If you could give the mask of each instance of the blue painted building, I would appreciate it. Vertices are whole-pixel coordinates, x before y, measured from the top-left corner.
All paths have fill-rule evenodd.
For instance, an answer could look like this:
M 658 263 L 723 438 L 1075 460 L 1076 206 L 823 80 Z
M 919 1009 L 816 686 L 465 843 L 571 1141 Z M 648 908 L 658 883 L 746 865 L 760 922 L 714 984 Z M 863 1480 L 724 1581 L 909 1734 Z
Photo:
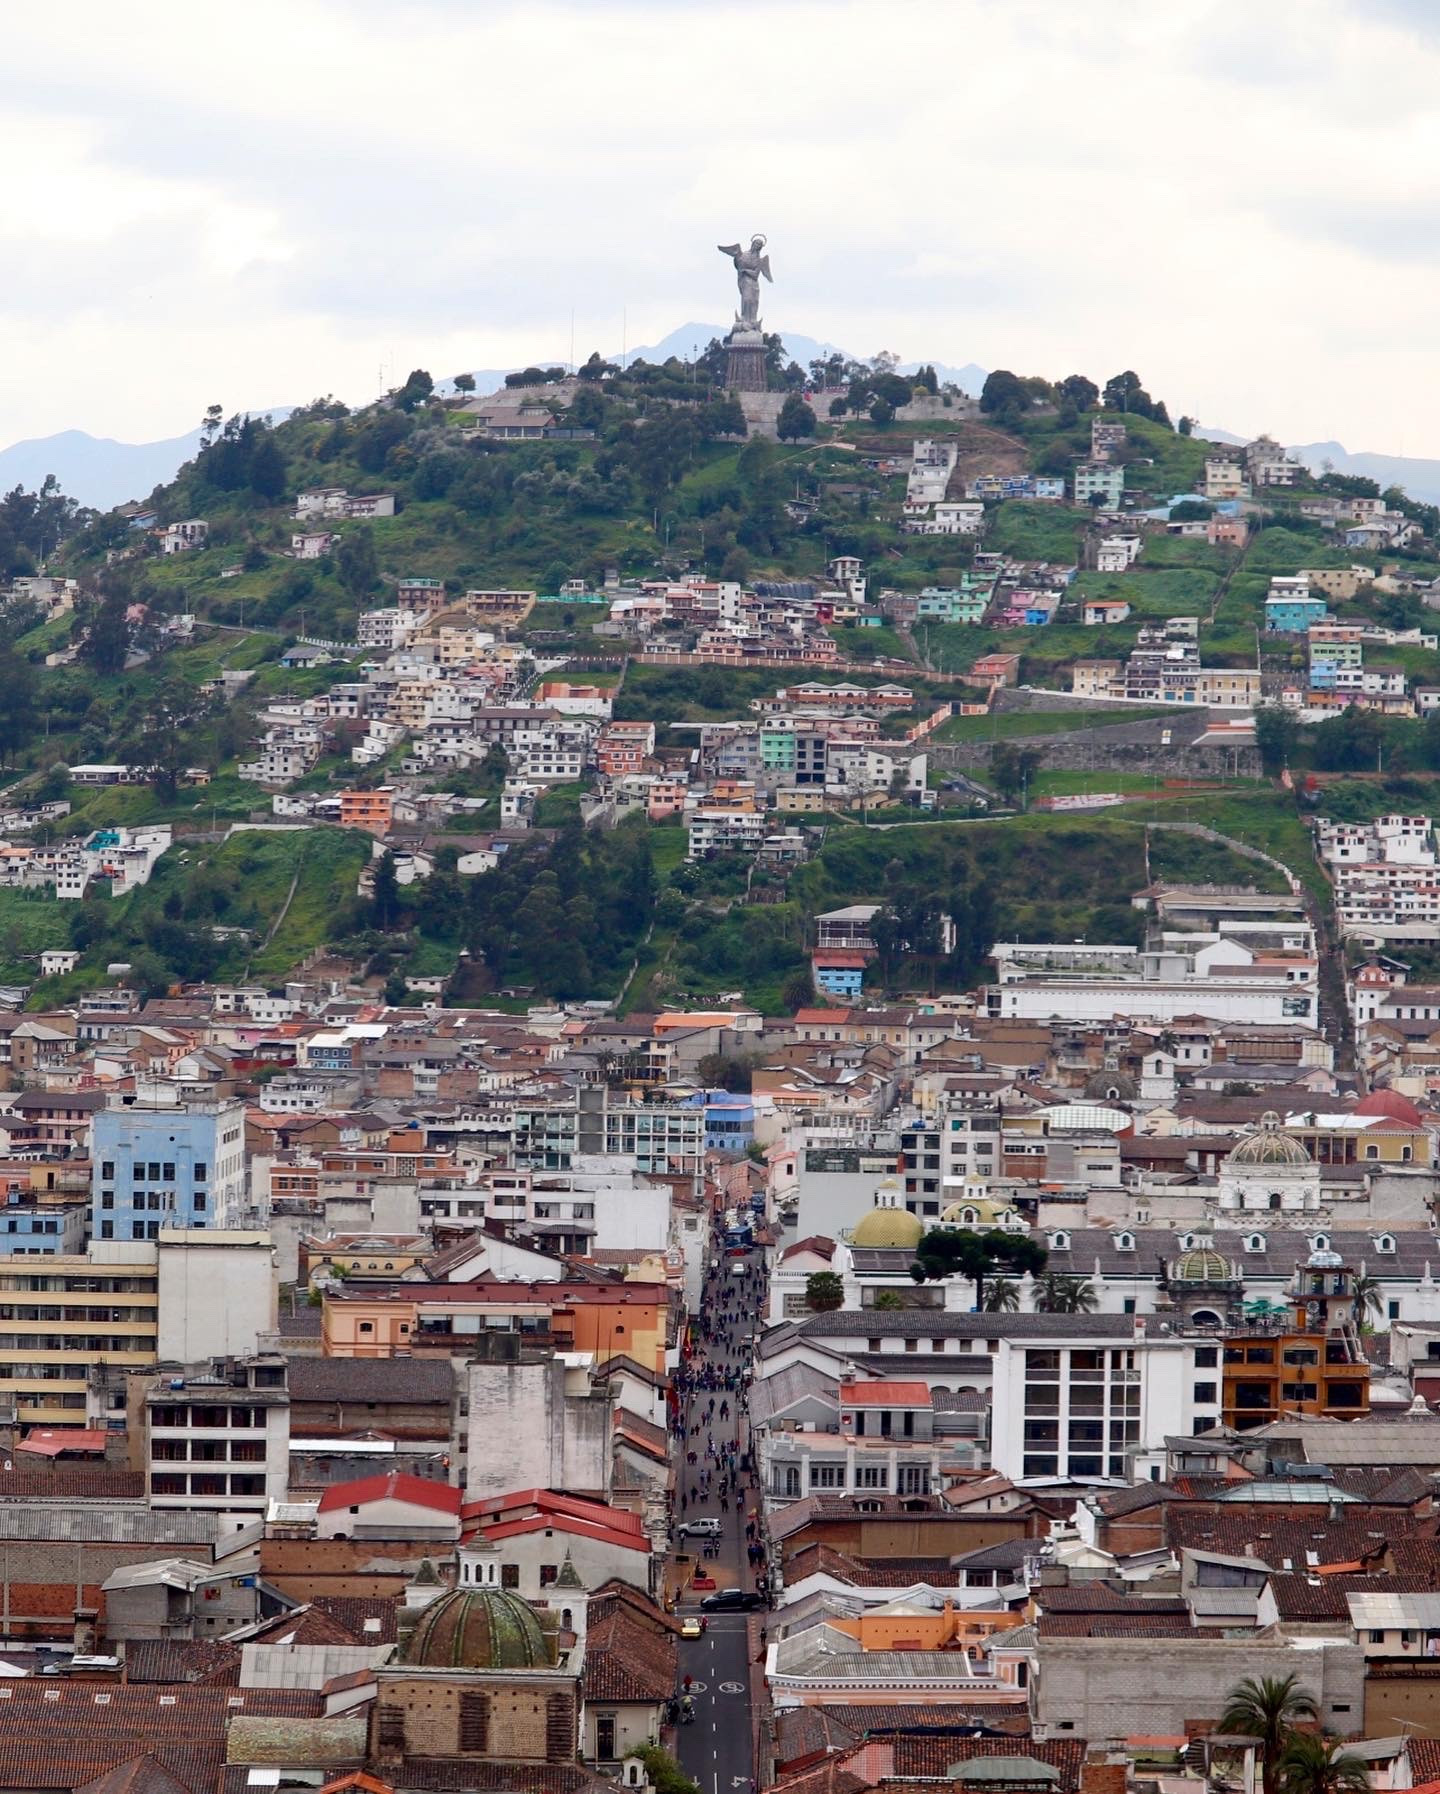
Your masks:
M 77 1201 L 63 1206 L 41 1206 L 17 1197 L 13 1197 L 0 1208 L 0 1255 L 74 1255 L 84 1251 L 86 1211 L 83 1203 Z
M 753 1100 L 749 1093 L 734 1093 L 719 1089 L 707 1089 L 685 1099 L 684 1106 L 704 1108 L 705 1150 L 743 1154 L 753 1142 L 755 1115 Z
M 817 950 L 811 957 L 812 976 L 817 988 L 829 995 L 840 997 L 856 997 L 861 994 L 868 956 L 859 950 Z
M 121 1107 L 96 1111 L 92 1132 L 91 1234 L 95 1240 L 155 1240 L 162 1228 L 198 1229 L 232 1227 L 244 1218 L 247 1205 L 244 1160 L 244 1108 L 238 1103 L 226 1102 L 180 1107 Z
M 1303 596 L 1287 594 L 1280 596 L 1268 596 L 1265 601 L 1265 629 L 1267 633 L 1305 633 L 1313 623 L 1323 621 L 1329 613 L 1325 599 L 1318 595 Z

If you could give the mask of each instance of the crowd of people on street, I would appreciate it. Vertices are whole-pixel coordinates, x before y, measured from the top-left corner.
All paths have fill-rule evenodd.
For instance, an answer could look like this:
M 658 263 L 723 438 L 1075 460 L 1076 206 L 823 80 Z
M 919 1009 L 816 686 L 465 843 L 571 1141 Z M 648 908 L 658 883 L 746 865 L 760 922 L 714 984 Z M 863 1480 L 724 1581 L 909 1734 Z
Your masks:
M 767 1590 L 757 1469 L 747 1430 L 751 1350 L 764 1295 L 765 1260 L 753 1250 L 730 1248 L 720 1216 L 716 1216 L 698 1310 L 692 1316 L 680 1364 L 672 1380 L 671 1426 L 679 1451 L 675 1504 L 678 1519 L 717 1511 L 722 1518 L 734 1513 L 743 1526 L 745 1556 L 758 1591 Z M 705 1560 L 723 1556 L 723 1539 L 711 1537 L 701 1547 Z

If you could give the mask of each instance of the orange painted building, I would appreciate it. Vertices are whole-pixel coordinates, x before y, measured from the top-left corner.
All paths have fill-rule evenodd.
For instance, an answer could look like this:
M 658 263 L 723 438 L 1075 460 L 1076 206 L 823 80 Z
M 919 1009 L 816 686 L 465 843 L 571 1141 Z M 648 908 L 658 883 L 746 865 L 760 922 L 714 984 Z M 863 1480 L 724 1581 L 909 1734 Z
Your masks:
M 392 827 L 393 790 L 387 786 L 373 789 L 352 789 L 340 793 L 340 822 L 342 827 L 360 829 L 382 837 Z
M 419 1355 L 471 1354 L 480 1335 L 498 1331 L 518 1333 L 523 1344 L 558 1351 L 594 1353 L 598 1363 L 625 1355 L 663 1375 L 665 1368 L 669 1292 L 664 1285 L 634 1282 L 619 1285 L 492 1281 L 463 1284 L 390 1284 L 326 1295 L 322 1315 L 322 1349 L 326 1356 L 385 1358 L 401 1353 Z
M 1287 1316 L 1225 1332 L 1223 1346 L 1223 1419 L 1226 1426 L 1241 1430 L 1262 1426 L 1286 1415 L 1300 1414 L 1347 1420 L 1369 1413 L 1370 1369 L 1357 1332 L 1353 1274 L 1332 1251 L 1314 1251 L 1305 1265 L 1297 1266 Z
M 954 1646 L 972 1647 L 981 1645 L 994 1634 L 1024 1625 L 1026 1616 L 1018 1612 L 958 1610 L 948 1598 L 939 1611 L 917 1607 L 907 1611 L 897 1611 L 902 1602 L 849 1618 L 833 1618 L 826 1623 L 858 1641 L 864 1651 L 890 1651 L 903 1650 L 936 1651 Z

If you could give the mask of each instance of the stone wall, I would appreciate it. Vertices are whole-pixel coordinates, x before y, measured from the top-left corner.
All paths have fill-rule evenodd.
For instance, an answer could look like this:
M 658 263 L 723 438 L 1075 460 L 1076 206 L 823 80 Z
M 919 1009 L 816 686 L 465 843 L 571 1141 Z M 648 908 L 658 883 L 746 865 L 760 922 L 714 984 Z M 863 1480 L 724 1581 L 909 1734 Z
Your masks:
M 1358 1731 L 1364 1711 L 1364 1666 L 1357 1644 L 1306 1640 L 1316 1648 L 1300 1652 L 1287 1643 L 1254 1639 L 1185 1639 L 1059 1638 L 1041 1640 L 1032 1709 L 1037 1731 L 1063 1730 L 1088 1739 L 1093 1746 L 1137 1735 L 1182 1736 L 1195 1727 L 1213 1729 L 1236 1682 L 1243 1677 L 1283 1677 L 1295 1671 L 1316 1700 L 1322 1725 L 1341 1736 Z
M 1204 718 L 1163 716 L 1126 721 L 1118 717 L 1116 724 L 992 741 L 981 739 L 928 746 L 932 763 L 939 768 L 982 769 L 988 766 L 995 751 L 1002 747 L 1028 748 L 1040 753 L 1044 767 L 1055 770 L 1119 770 L 1154 774 L 1160 777 L 1260 777 L 1260 756 L 1255 748 L 1199 747 L 1189 745 L 1203 732 Z

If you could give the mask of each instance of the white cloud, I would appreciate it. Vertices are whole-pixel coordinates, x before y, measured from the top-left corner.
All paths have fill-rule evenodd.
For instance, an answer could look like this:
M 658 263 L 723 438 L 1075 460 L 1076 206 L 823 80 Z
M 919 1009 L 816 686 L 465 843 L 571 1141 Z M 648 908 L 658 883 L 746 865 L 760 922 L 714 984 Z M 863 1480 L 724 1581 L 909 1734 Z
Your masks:
M 1440 377 L 1432 325 L 1440 211 L 1440 35 L 1412 5 L 1280 0 L 1243 10 L 1224 0 L 1095 0 L 1082 11 L 1055 0 L 713 0 L 573 0 L 572 4 L 267 0 L 226 10 L 150 0 L 126 10 L 75 0 L 65 10 L 24 8 L 8 21 L 0 150 L 13 174 L 0 198 L 0 344 L 8 367 L 0 439 L 76 426 L 137 438 L 186 428 L 206 406 L 298 402 L 329 389 L 358 402 L 418 363 L 438 374 L 565 353 L 574 312 L 578 352 L 655 338 L 686 317 L 724 315 L 732 294 L 715 242 L 767 230 L 778 283 L 765 294 L 767 323 L 850 345 L 1055 375 L 1135 367 L 1175 411 L 1295 440 L 1336 435 L 1354 447 L 1440 453 L 1440 429 L 1413 400 Z

